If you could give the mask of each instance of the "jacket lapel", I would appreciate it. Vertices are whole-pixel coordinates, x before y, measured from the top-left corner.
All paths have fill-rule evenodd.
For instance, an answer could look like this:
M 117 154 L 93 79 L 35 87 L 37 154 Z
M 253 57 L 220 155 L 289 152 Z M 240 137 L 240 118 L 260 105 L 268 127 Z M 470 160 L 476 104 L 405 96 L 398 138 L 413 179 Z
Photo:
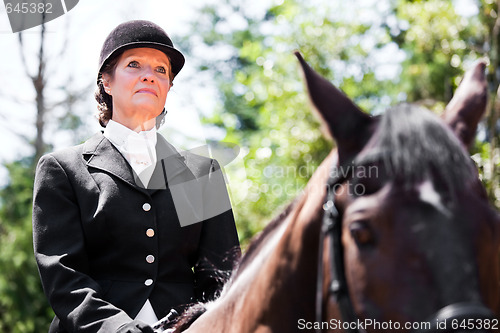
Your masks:
M 180 153 L 162 136 L 158 134 L 158 139 L 156 148 L 157 152 L 157 163 L 161 166 L 163 160 L 163 166 L 168 177 L 169 182 L 186 173 L 192 176 L 192 173 L 187 165 L 187 155 L 184 153 Z
M 156 149 L 157 157 L 157 164 L 154 171 L 148 186 L 148 190 L 150 194 L 160 189 L 165 189 L 176 182 L 180 179 L 194 179 L 194 176 L 186 164 L 187 159 L 185 155 L 180 153 L 162 136 L 158 134 Z
M 122 155 L 102 133 L 98 133 L 84 143 L 83 150 L 83 156 L 88 166 L 99 169 L 111 174 L 127 183 L 137 189 L 151 194 L 160 189 L 164 189 L 168 186 L 184 183 L 188 181 L 197 179 L 187 164 L 187 154 L 179 152 L 159 134 L 156 148 L 157 152 L 157 163 L 147 190 L 144 187 L 134 173 L 130 165 Z
M 104 137 L 102 133 L 98 133 L 84 143 L 83 150 L 83 156 L 86 161 L 88 166 L 105 171 L 111 174 L 138 189 L 144 190 L 137 186 L 134 176 L 132 168 L 118 150 L 113 146 L 109 140 Z

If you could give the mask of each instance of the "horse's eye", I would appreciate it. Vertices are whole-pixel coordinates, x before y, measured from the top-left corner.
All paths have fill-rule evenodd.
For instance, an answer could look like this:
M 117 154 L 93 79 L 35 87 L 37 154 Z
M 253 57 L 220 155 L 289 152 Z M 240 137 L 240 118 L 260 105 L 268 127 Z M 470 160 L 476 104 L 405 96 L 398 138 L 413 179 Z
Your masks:
M 357 221 L 350 224 L 349 228 L 352 238 L 354 239 L 358 246 L 371 246 L 375 244 L 375 239 L 372 230 L 369 225 L 367 221 Z

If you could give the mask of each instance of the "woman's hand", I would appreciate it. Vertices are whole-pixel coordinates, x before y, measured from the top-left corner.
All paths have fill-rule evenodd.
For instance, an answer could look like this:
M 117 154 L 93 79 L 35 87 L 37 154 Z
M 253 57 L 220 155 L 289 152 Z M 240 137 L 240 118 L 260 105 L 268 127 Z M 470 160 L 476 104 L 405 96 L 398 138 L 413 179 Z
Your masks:
M 139 320 L 133 320 L 133 321 L 123 325 L 119 327 L 116 333 L 154 333 L 152 327 Z

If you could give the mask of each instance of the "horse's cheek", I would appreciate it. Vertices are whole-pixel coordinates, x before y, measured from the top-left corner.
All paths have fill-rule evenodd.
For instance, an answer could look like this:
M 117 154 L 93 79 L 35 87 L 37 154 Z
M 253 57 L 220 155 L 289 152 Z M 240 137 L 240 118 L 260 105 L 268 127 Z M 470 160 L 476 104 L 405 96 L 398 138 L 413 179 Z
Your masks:
M 353 238 L 349 235 L 344 235 L 344 258 L 346 265 L 346 274 L 347 284 L 349 287 L 349 291 L 355 311 L 359 313 L 365 313 L 366 309 L 366 304 L 369 303 L 370 295 L 365 292 L 369 289 L 368 285 L 369 281 L 367 278 L 370 272 L 367 272 L 366 264 L 364 261 L 363 254 L 360 252 Z

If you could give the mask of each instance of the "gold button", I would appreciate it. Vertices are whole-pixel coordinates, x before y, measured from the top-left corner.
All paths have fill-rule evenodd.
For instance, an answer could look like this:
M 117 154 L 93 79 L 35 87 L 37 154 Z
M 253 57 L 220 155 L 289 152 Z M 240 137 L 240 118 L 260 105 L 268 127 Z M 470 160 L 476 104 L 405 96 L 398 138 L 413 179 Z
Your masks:
M 155 235 L 155 231 L 151 228 L 149 228 L 148 230 L 147 228 L 146 235 L 149 237 L 153 237 Z
M 148 203 L 144 203 L 142 207 L 145 212 L 150 211 L 151 207 L 152 206 Z
M 155 259 L 153 255 L 149 255 L 146 257 L 146 261 L 151 264 L 152 263 L 153 263 Z

